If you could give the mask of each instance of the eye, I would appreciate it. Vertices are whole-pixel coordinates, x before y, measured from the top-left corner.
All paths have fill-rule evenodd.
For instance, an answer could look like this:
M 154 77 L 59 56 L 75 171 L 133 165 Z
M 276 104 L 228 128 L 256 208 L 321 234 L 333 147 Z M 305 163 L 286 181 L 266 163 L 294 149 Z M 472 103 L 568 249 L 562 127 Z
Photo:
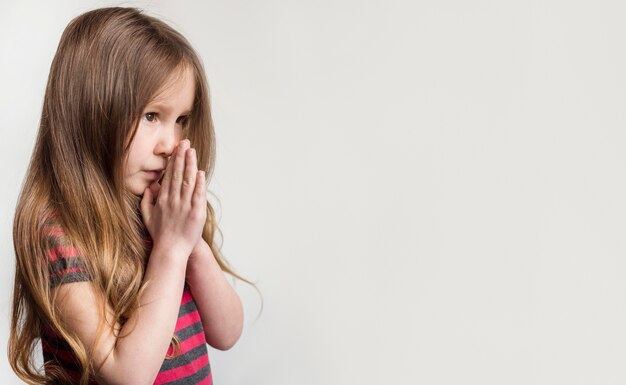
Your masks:
M 188 116 L 181 116 L 177 118 L 176 123 L 179 124 L 183 125 L 187 122 L 188 118 Z
M 158 114 L 154 112 L 151 112 L 144 114 L 144 118 L 148 121 L 150 122 L 154 122 L 156 119 L 157 115 Z

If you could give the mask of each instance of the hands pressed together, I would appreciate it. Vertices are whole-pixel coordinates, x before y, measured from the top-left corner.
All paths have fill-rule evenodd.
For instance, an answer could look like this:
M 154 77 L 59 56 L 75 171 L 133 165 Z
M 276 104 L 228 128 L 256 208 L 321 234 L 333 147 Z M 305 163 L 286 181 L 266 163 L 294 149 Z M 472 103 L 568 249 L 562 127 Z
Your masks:
M 199 312 L 206 340 L 214 348 L 225 350 L 233 346 L 240 337 L 243 326 L 243 307 L 237 294 L 225 278 L 220 265 L 208 243 L 201 237 L 207 216 L 206 179 L 203 171 L 198 171 L 196 153 L 187 140 L 183 140 L 172 154 L 168 162 L 161 184 L 155 182 L 145 189 L 141 204 L 141 210 L 145 224 L 153 240 L 153 244 L 147 274 L 154 271 L 163 272 L 160 265 L 173 268 L 174 273 L 178 270 L 189 285 Z M 176 275 L 167 270 L 164 275 L 169 276 Z M 156 266 L 154 270 L 149 269 Z
M 207 211 L 206 188 L 206 177 L 204 171 L 198 171 L 196 154 L 195 149 L 190 148 L 190 142 L 186 139 L 181 141 L 171 156 L 169 160 L 160 185 L 155 181 L 150 187 L 146 188 L 141 203 L 141 209 L 144 222 L 153 240 L 153 248 L 162 248 L 188 257 L 192 252 L 202 241 L 202 232 L 206 219 Z

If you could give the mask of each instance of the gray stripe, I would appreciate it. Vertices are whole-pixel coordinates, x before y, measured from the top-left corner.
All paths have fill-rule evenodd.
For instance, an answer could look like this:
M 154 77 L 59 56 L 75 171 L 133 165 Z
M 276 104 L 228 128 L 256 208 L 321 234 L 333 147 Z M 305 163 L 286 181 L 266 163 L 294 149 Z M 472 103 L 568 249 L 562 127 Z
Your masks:
M 178 316 L 179 318 L 196 310 L 197 310 L 197 307 L 193 298 L 191 300 L 180 307 Z
M 189 351 L 185 352 L 179 356 L 172 359 L 166 359 L 162 365 L 160 371 L 168 370 L 177 367 L 184 365 L 203 355 L 208 355 L 206 343 L 202 343 Z M 183 342 L 192 336 L 204 331 L 201 322 L 197 322 L 186 327 L 175 333 L 181 343 Z
M 211 372 L 210 363 L 205 366 L 197 372 L 187 377 L 177 380 L 165 383 L 162 385 L 194 385 L 203 379 L 207 378 Z
M 46 236 L 47 244 L 48 249 L 55 249 L 58 247 L 69 247 L 67 246 L 75 247 L 74 245 L 70 240 L 65 234 L 60 234 L 62 235 L 48 235 Z
M 199 321 L 195 323 L 186 327 L 175 333 L 179 338 L 181 342 L 196 334 L 200 333 L 203 329 L 201 321 Z
M 54 261 L 49 261 L 49 271 L 52 273 L 58 273 L 70 269 L 75 268 L 79 268 L 83 270 L 88 269 L 82 257 L 78 256 L 76 257 L 70 257 L 66 258 L 62 257 Z
M 86 270 L 87 268 L 82 257 L 73 257 L 71 258 L 60 258 L 54 261 L 49 262 L 50 282 L 50 287 L 53 288 L 62 284 L 76 282 L 91 281 L 91 277 Z M 81 269 L 81 270 L 70 272 L 64 272 L 65 270 L 76 268 Z
M 166 359 L 160 368 L 160 372 L 168 370 L 185 365 L 200 357 L 204 355 L 208 355 L 206 344 L 203 343 L 189 351 L 173 359 Z
M 64 236 L 56 235 L 50 235 L 46 237 L 49 248 L 56 248 L 60 246 L 64 246 L 67 242 Z
M 50 288 L 54 288 L 60 285 L 65 284 L 76 282 L 82 282 L 91 281 L 91 277 L 87 273 L 78 271 L 80 272 L 75 272 L 64 274 L 65 275 L 51 277 L 50 284 Z

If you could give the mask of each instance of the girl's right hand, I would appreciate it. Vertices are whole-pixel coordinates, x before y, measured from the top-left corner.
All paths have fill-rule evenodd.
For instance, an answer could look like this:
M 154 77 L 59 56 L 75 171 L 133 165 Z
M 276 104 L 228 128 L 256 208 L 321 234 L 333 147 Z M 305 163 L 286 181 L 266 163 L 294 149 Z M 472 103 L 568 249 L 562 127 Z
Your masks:
M 169 254 L 180 253 L 187 258 L 202 236 L 202 232 L 206 219 L 207 208 L 205 178 L 204 172 L 197 169 L 197 160 L 195 150 L 190 147 L 189 140 L 182 140 L 169 160 L 161 184 L 156 193 L 149 187 L 145 189 L 141 204 L 141 209 L 144 222 L 153 240 L 153 249 L 162 248 Z

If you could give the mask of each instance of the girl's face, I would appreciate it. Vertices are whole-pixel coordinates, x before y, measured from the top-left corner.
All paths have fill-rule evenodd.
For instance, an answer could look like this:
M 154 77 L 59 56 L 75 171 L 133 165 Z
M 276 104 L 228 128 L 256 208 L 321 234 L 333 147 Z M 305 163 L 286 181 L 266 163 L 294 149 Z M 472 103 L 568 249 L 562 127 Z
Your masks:
M 195 93 L 195 80 L 191 68 L 185 68 L 183 73 L 174 73 L 168 80 L 167 84 L 157 92 L 157 97 L 147 105 L 144 110 L 134 137 L 131 143 L 124 166 L 124 185 L 127 190 L 138 196 L 143 195 L 145 188 L 160 178 L 166 166 L 169 157 L 181 139 L 183 126 L 192 109 Z

